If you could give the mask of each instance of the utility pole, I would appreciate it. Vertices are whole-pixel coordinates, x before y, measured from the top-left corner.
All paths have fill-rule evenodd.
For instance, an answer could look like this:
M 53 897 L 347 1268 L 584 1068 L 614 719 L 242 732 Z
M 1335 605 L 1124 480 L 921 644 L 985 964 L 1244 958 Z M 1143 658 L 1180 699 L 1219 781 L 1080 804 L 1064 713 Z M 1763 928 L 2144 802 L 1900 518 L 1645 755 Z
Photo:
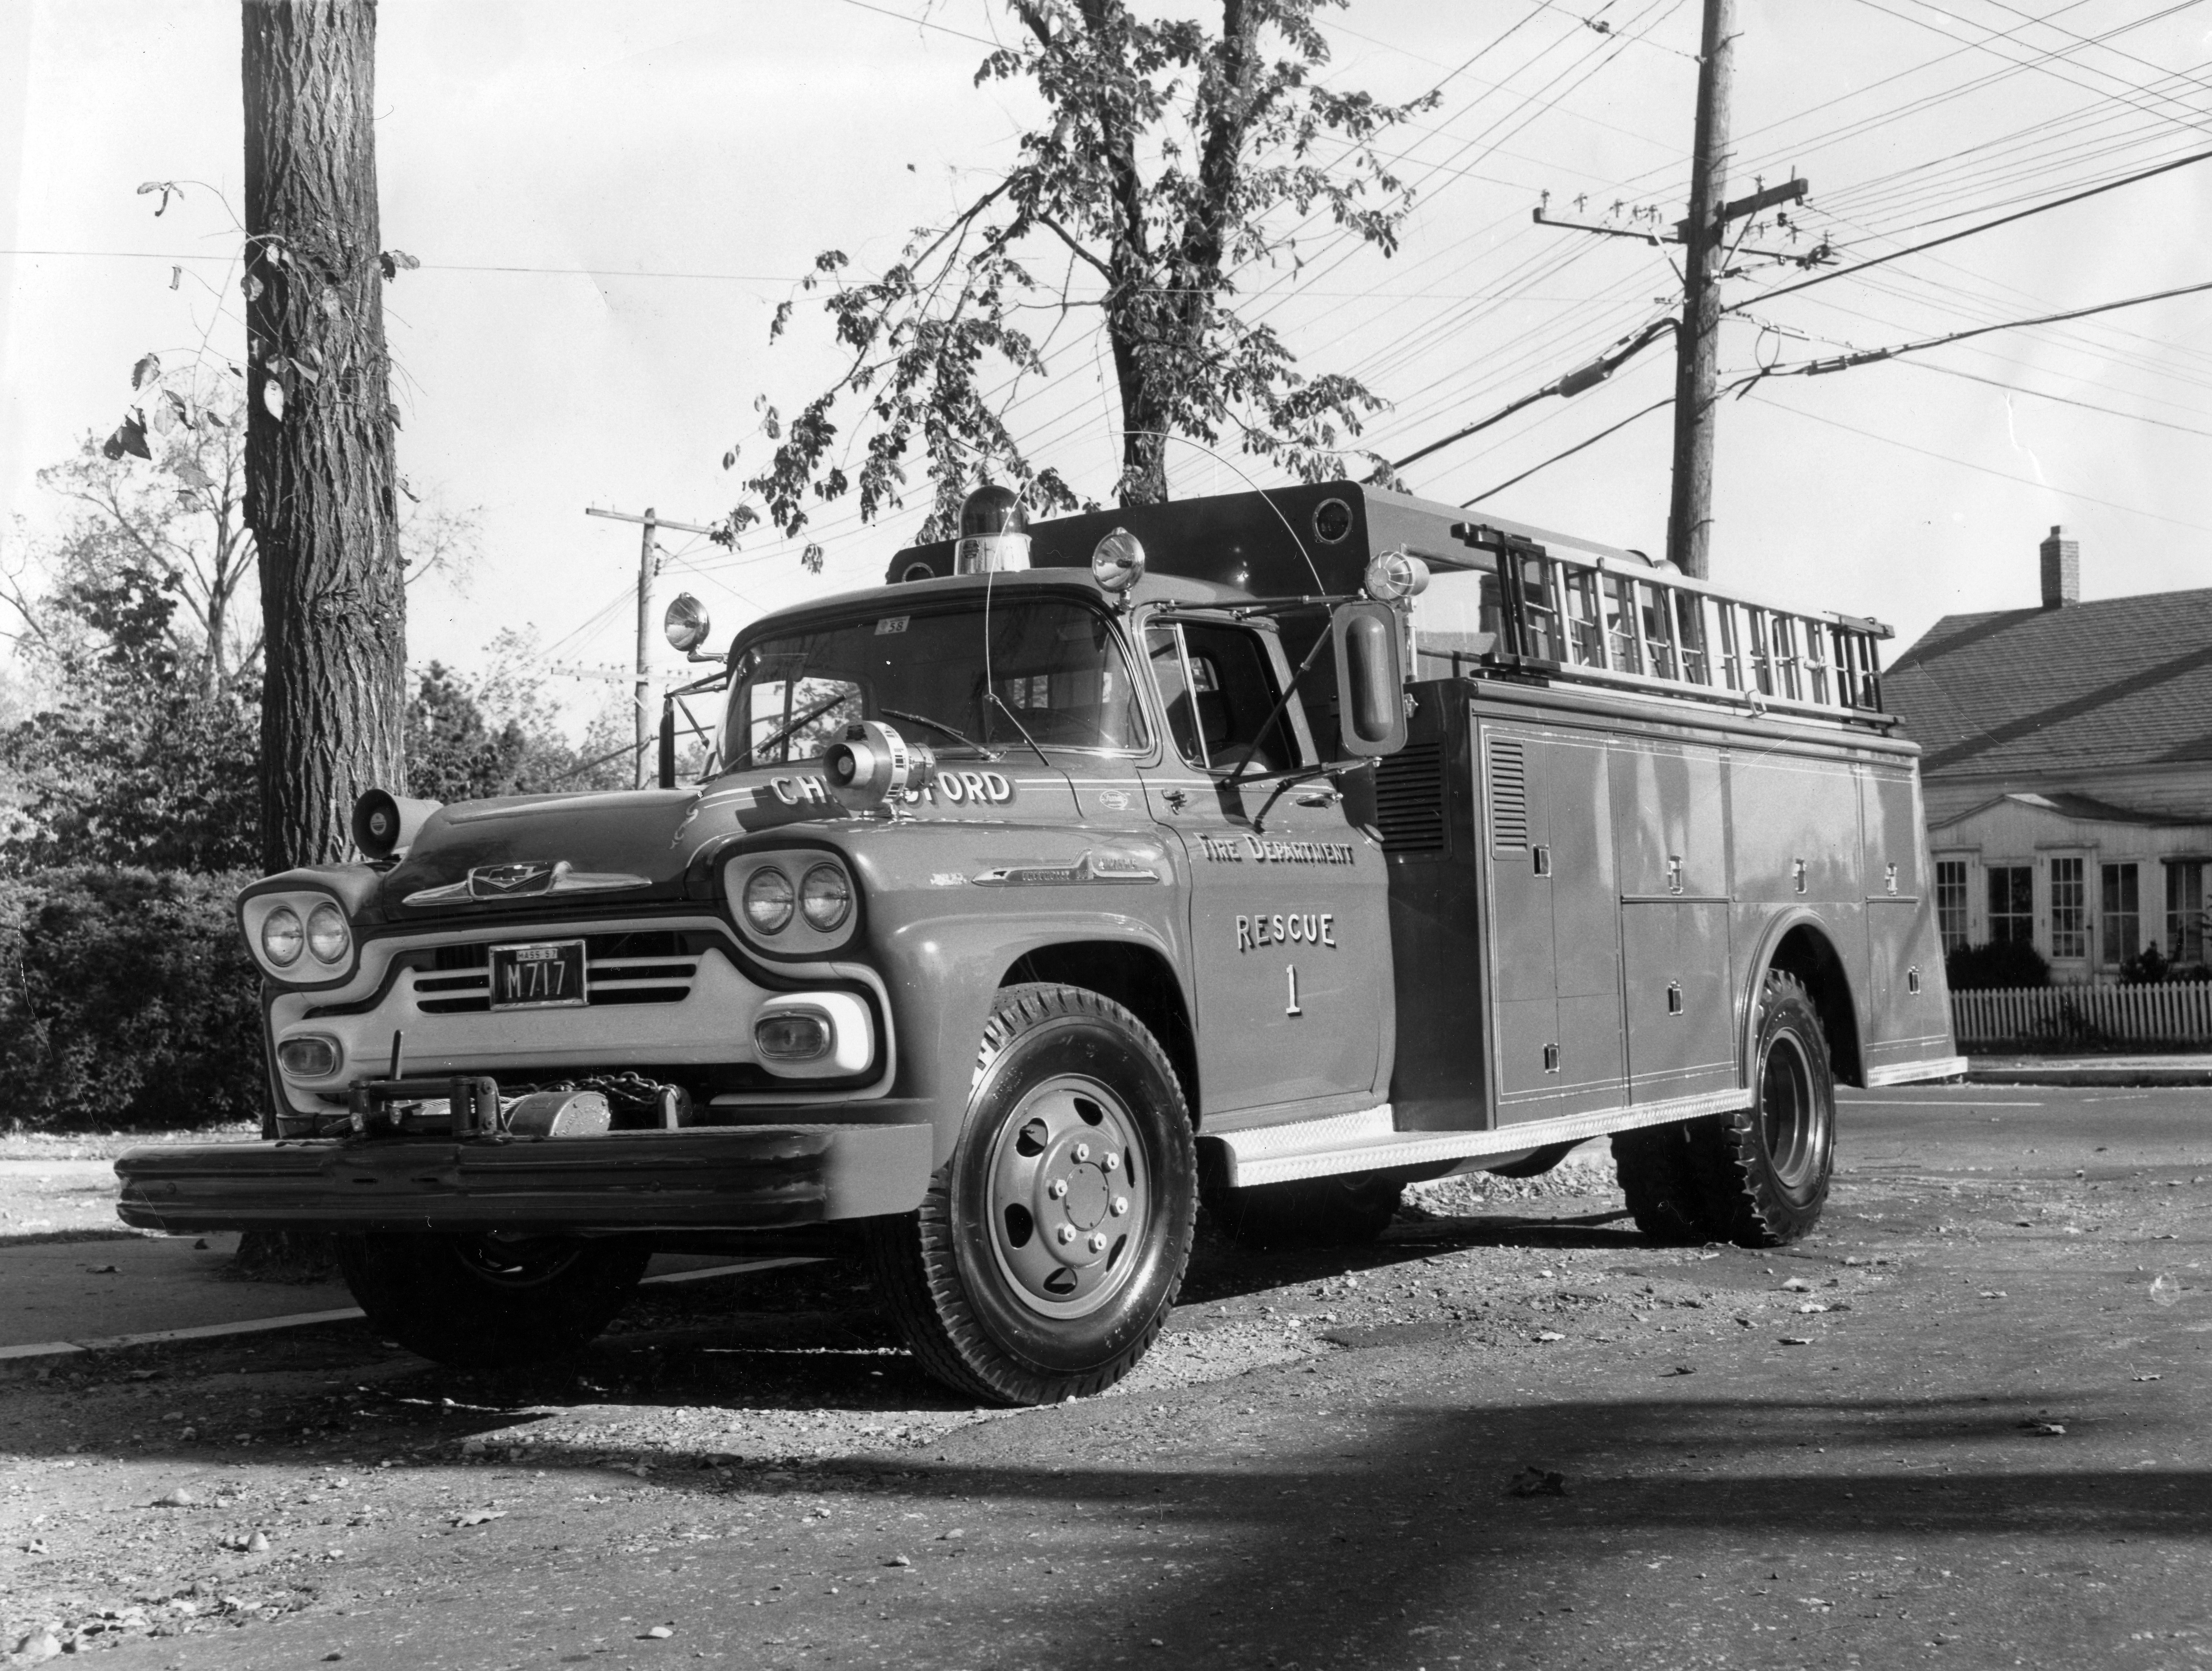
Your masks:
M 1723 313 L 1719 286 L 1730 258 L 1745 253 L 1809 267 L 1834 260 L 1834 252 L 1825 238 L 1808 252 L 1751 247 L 1728 240 L 1729 223 L 1806 197 L 1810 187 L 1800 176 L 1729 202 L 1725 198 L 1736 0 L 1704 0 L 1690 199 L 1686 217 L 1662 234 L 1655 220 L 1649 228 L 1565 219 L 1548 214 L 1548 199 L 1532 214 L 1536 224 L 1684 248 L 1685 306 L 1678 325 L 1673 462 L 1667 546 L 1668 558 L 1687 575 L 1709 579 L 1719 328 Z M 1571 396 L 1605 377 L 1651 338 L 1650 331 L 1528 398 L 1553 393 Z M 1486 428 L 1494 416 L 1462 433 Z
M 1678 331 L 1672 485 L 1668 533 L 1668 556 L 1683 573 L 1700 580 L 1710 576 L 1710 543 L 1718 337 L 1722 313 L 1718 275 L 1725 249 L 1725 188 L 1735 31 L 1735 0 L 1704 0 L 1691 189 L 1685 248 L 1686 294 L 1681 329 Z
M 650 641 L 652 589 L 657 569 L 655 533 L 660 527 L 711 536 L 714 529 L 659 518 L 651 507 L 641 515 L 586 507 L 586 515 L 642 525 L 637 589 L 634 712 L 636 745 L 634 760 L 635 786 L 641 788 L 645 785 L 645 762 L 648 740 L 647 711 L 651 684 L 648 660 Z

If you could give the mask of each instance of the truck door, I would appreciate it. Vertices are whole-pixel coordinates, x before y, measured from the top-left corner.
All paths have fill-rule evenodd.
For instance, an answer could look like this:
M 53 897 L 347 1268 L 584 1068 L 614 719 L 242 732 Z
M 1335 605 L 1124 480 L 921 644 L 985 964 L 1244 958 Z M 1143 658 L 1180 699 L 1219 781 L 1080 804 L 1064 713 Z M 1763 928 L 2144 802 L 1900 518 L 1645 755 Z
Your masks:
M 1491 951 L 1495 1008 L 1498 1116 L 1500 1124 L 1613 1109 L 1624 1102 L 1620 934 L 1607 750 L 1601 738 L 1494 724 L 1484 726 Z
M 1206 1115 L 1301 1103 L 1317 1115 L 1371 1106 L 1387 1069 L 1385 1037 L 1391 987 L 1385 856 L 1349 823 L 1328 779 L 1267 777 L 1318 762 L 1297 701 L 1269 721 L 1289 673 L 1273 633 L 1237 623 L 1183 620 L 1152 626 L 1146 644 L 1170 732 L 1161 765 L 1144 773 L 1152 816 L 1177 833 L 1188 856 L 1201 1097 Z
M 1864 848 L 1863 865 L 1869 957 L 1868 1027 L 1863 1048 L 1869 1069 L 1948 1053 L 1948 1000 L 1932 895 L 1923 866 L 1924 829 L 1917 782 L 1911 771 L 1876 765 L 1863 769 L 1860 779 Z

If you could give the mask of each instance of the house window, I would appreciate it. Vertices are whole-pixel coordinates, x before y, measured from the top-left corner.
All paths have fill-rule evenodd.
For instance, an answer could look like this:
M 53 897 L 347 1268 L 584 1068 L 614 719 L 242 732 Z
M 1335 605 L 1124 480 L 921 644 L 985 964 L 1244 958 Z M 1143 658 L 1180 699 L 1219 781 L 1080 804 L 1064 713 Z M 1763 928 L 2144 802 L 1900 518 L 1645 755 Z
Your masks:
M 1992 866 L 1987 868 L 1989 940 L 1992 943 L 2020 942 L 2033 943 L 2033 866 Z
M 2168 957 L 2178 963 L 2200 963 L 2207 961 L 2207 922 L 2204 860 L 2168 862 L 2166 868 L 2166 946 Z
M 2088 947 L 2085 860 L 2079 857 L 2053 857 L 2051 861 L 2051 956 L 2055 959 L 2080 960 L 2087 957 Z
M 1944 860 L 1936 861 L 1936 898 L 1939 931 L 1945 951 L 1966 945 L 1969 939 L 1967 863 L 1961 860 Z
M 2135 957 L 2141 947 L 2141 924 L 2138 866 L 2133 863 L 2101 865 L 2101 963 L 2115 967 Z

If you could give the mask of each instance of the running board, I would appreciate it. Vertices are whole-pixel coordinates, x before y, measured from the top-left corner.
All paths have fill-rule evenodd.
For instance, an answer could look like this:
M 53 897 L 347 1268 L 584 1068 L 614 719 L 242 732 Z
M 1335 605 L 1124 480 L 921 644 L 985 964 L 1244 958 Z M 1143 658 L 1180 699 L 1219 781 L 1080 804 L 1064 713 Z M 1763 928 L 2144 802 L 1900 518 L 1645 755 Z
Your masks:
M 1751 1106 L 1750 1092 L 1741 1087 L 1687 1097 L 1520 1123 L 1494 1129 L 1406 1132 L 1394 1128 L 1392 1107 L 1388 1103 L 1365 1111 L 1212 1136 L 1225 1158 L 1223 1182 L 1233 1188 L 1292 1182 L 1319 1176 L 1518 1156 L 1528 1151 L 1617 1132 L 1734 1111 Z
M 1970 1070 L 1969 1059 L 1961 1055 L 1876 1067 L 1867 1072 L 1864 1081 L 1869 1089 L 1965 1077 Z

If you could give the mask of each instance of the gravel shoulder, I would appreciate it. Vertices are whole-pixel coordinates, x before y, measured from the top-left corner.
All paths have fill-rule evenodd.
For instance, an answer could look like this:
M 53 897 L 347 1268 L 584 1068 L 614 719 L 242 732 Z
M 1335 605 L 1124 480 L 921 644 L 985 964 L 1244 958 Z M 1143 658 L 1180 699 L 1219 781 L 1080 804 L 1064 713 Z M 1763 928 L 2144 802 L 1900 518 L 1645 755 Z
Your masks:
M 1853 1165 L 1850 1147 L 1821 1232 L 1792 1249 L 1652 1249 L 1633 1236 L 1603 1164 L 1576 1164 L 1529 1183 L 1469 1178 L 1425 1188 L 1379 1246 L 1350 1254 L 1255 1256 L 1207 1241 L 1160 1348 L 1113 1394 L 1040 1412 L 983 1412 L 953 1402 L 917 1376 L 851 1271 L 809 1266 L 656 1290 L 574 1364 L 527 1376 L 463 1376 L 383 1346 L 358 1322 L 240 1342 L 134 1349 L 0 1376 L 0 1649 L 102 1650 L 126 1667 L 529 1666 L 703 1659 L 735 1664 L 1424 1666 L 1596 1661 L 1625 1667 L 1759 1664 L 2200 1665 L 2212 1659 L 2212 1486 L 2204 1439 L 2212 1306 L 2205 1224 L 2212 1121 L 2043 1163 L 1960 1115 L 1942 1166 Z

